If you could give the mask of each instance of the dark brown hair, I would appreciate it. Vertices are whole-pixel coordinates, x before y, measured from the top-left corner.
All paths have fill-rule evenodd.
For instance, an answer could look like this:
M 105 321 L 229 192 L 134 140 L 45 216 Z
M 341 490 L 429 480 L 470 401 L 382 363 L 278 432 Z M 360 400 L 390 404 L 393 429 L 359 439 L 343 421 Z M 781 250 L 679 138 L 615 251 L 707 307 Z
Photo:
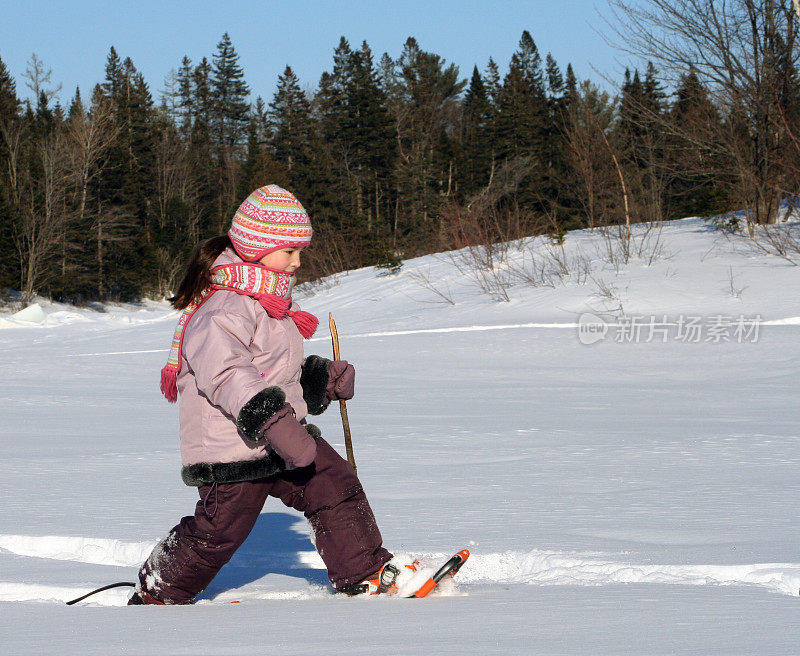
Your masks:
M 211 272 L 212 265 L 219 255 L 228 247 L 233 247 L 229 236 L 225 234 L 205 240 L 197 245 L 193 251 L 183 277 L 179 285 L 177 293 L 168 300 L 176 310 L 183 310 L 191 303 L 199 300 L 202 293 L 210 284 Z

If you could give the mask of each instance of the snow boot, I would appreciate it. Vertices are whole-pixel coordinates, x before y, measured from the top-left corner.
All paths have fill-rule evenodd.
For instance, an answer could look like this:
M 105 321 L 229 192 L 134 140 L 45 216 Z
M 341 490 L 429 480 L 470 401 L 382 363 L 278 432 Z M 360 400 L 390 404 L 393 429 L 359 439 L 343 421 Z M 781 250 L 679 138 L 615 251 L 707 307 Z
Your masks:
M 420 562 L 403 556 L 396 556 L 384 564 L 376 574 L 361 582 L 352 584 L 343 587 L 337 590 L 351 596 L 362 595 L 388 594 L 392 595 L 397 594 L 399 587 L 420 568 Z
M 148 593 L 143 591 L 133 592 L 126 605 L 165 605 L 165 604 Z

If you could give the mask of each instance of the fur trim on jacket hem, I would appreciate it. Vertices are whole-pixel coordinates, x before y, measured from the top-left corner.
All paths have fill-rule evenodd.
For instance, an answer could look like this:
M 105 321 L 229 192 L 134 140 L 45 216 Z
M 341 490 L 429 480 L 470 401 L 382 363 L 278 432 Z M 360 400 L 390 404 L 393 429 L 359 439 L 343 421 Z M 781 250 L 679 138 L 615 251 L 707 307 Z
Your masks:
M 308 408 L 309 415 L 318 415 L 328 408 L 325 397 L 326 390 L 329 379 L 329 366 L 331 361 L 321 356 L 311 355 L 306 358 L 303 364 L 300 382 L 303 389 L 303 396 Z
M 266 457 L 258 460 L 226 463 L 200 463 L 184 466 L 181 472 L 182 481 L 188 486 L 195 487 L 215 483 L 235 483 L 269 477 L 280 473 L 286 470 L 286 465 L 282 458 L 274 452 L 270 452 Z M 308 433 L 315 439 L 319 439 L 321 435 L 320 429 L 312 424 L 306 424 L 305 427 Z

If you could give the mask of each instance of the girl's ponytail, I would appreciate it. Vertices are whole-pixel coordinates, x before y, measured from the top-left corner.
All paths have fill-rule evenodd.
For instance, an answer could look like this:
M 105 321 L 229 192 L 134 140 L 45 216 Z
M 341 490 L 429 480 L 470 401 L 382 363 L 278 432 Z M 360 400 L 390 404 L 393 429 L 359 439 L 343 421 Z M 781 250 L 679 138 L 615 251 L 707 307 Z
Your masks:
M 177 293 L 168 300 L 176 310 L 183 310 L 191 303 L 199 300 L 202 293 L 209 285 L 213 263 L 222 252 L 228 247 L 233 247 L 229 236 L 225 234 L 205 240 L 197 245 L 193 251 L 178 289 Z

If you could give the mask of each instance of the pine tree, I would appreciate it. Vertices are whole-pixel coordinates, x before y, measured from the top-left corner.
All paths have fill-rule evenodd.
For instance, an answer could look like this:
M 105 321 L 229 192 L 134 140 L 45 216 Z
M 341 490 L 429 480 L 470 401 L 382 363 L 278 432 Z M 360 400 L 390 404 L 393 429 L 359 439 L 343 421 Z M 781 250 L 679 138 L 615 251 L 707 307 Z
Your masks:
M 509 190 L 508 203 L 521 203 L 523 207 L 538 208 L 546 198 L 548 167 L 548 130 L 550 126 L 550 115 L 540 57 L 538 50 L 529 32 L 524 31 L 517 51 L 512 55 L 508 72 L 504 78 L 494 128 L 499 159 L 505 160 L 506 166 L 522 170 L 525 177 L 520 181 L 518 191 Z
M 342 127 L 346 122 L 347 107 L 346 90 L 348 86 L 350 72 L 350 60 L 353 53 L 347 40 L 342 36 L 338 45 L 334 51 L 333 60 L 333 68 L 331 72 L 323 72 L 314 100 L 314 114 L 320 129 L 320 134 L 326 143 L 333 144 L 338 141 L 341 134 Z M 333 157 L 340 158 L 338 153 Z
M 230 217 L 241 200 L 236 193 L 239 186 L 241 152 L 245 134 L 249 123 L 248 87 L 244 80 L 244 75 L 238 60 L 238 56 L 226 32 L 217 46 L 217 52 L 214 56 L 210 80 L 211 86 L 211 99 L 210 132 L 213 143 L 212 155 L 213 159 L 212 183 L 215 194 L 214 210 L 217 217 L 217 232 L 224 231 Z
M 4 289 L 18 286 L 20 278 L 19 260 L 11 255 L 14 251 L 12 230 L 16 204 L 12 178 L 14 167 L 12 163 L 12 148 L 16 151 L 20 143 L 20 114 L 21 106 L 16 94 L 16 84 L 4 62 L 0 58 L 0 250 L 4 255 L 0 260 L 0 297 Z
M 211 73 L 211 67 L 207 59 L 203 58 L 193 71 L 192 78 L 193 99 L 191 103 L 191 143 L 201 154 L 210 158 L 211 142 L 211 128 L 213 109 L 213 102 L 210 77 Z
M 421 236 L 426 239 L 424 232 L 434 229 L 440 233 L 442 226 L 431 220 L 441 217 L 440 207 L 454 192 L 453 185 L 455 153 L 454 136 L 459 113 L 458 99 L 467 82 L 459 78 L 459 68 L 453 64 L 448 64 L 440 56 L 422 50 L 414 38 L 408 38 L 398 63 L 402 81 L 401 103 L 393 108 L 397 124 L 400 153 L 396 175 L 397 183 L 403 195 L 398 198 L 409 224 L 404 229 L 417 224 L 421 229 Z
M 565 96 L 568 106 L 576 98 L 578 83 L 571 64 L 570 62 L 567 67 L 565 82 Z
M 484 76 L 486 92 L 495 113 L 499 105 L 502 89 L 501 78 L 498 66 L 490 56 Z
M 386 200 L 395 149 L 393 122 L 368 43 L 364 42 L 360 49 L 353 51 L 343 37 L 334 53 L 333 72 L 323 74 L 315 101 L 319 123 L 326 148 L 331 156 L 328 167 L 336 179 L 326 204 L 340 217 L 347 217 L 350 228 L 365 228 L 370 234 L 378 229 L 378 222 L 384 220 L 388 214 Z
M 508 72 L 504 79 L 498 108 L 497 133 L 502 157 L 535 157 L 542 146 L 543 135 L 547 121 L 547 105 L 540 57 L 536 46 L 529 33 L 525 30 L 520 41 L 519 48 L 512 56 Z
M 17 118 L 21 109 L 20 102 L 16 94 L 16 84 L 2 59 L 0 57 L 0 117 L 6 120 L 13 118 Z
M 152 126 L 155 114 L 152 97 L 147 84 L 130 59 L 119 62 L 119 57 L 112 46 L 107 62 L 105 80 L 100 88 L 111 109 L 114 129 L 118 136 L 109 150 L 107 163 L 98 182 L 97 204 L 91 234 L 94 243 L 92 259 L 84 265 L 95 274 L 97 296 L 102 299 L 109 298 L 130 300 L 139 298 L 144 291 L 156 282 L 147 274 L 155 269 L 151 266 L 155 247 L 152 238 L 154 179 L 154 143 Z
M 617 142 L 621 144 L 621 159 L 627 163 L 631 193 L 636 206 L 635 211 L 639 220 L 660 220 L 664 218 L 665 190 L 669 183 L 670 171 L 665 167 L 664 152 L 664 130 L 665 95 L 657 77 L 657 72 L 652 63 L 648 63 L 644 81 L 640 79 L 639 71 L 635 70 L 633 77 L 626 70 L 620 109 L 620 119 L 616 132 L 618 136 Z
M 669 119 L 673 127 L 668 142 L 667 164 L 675 174 L 667 190 L 668 210 L 671 216 L 706 215 L 723 211 L 726 203 L 725 185 L 732 177 L 723 163 L 725 158 L 721 157 L 721 149 L 710 147 L 715 141 L 714 133 L 722 129 L 722 120 L 709 95 L 693 69 L 688 74 L 681 76 L 676 92 L 676 98 L 670 110 Z
M 178 114 L 178 127 L 182 136 L 187 139 L 191 132 L 195 111 L 195 98 L 193 84 L 193 77 L 194 69 L 188 56 L 184 56 L 181 62 L 181 65 L 177 72 Z
M 546 71 L 548 86 L 548 91 L 551 98 L 556 98 L 562 95 L 564 90 L 564 80 L 556 61 L 549 52 L 546 56 Z
M 211 65 L 204 56 L 191 73 L 191 129 L 189 135 L 189 149 L 188 158 L 194 173 L 195 185 L 194 192 L 196 200 L 198 217 L 196 230 L 200 239 L 218 235 L 222 230 L 221 224 L 225 219 L 218 214 L 216 203 L 217 199 L 216 176 L 211 164 L 215 161 L 216 154 L 212 140 L 211 128 L 213 109 L 213 102 L 210 79 L 211 73 Z
M 100 85 L 103 91 L 105 96 L 110 99 L 115 99 L 119 97 L 120 89 L 123 78 L 123 70 L 122 63 L 114 47 L 115 46 L 111 46 L 107 59 L 105 69 L 105 81 Z
M 492 106 L 482 78 L 476 66 L 473 70 L 472 76 L 462 104 L 461 136 L 461 161 L 459 165 L 459 176 L 462 185 L 461 194 L 467 197 L 488 184 L 493 157 L 493 150 L 491 146 L 491 134 Z
M 249 105 L 247 101 L 249 89 L 244 80 L 244 74 L 239 62 L 239 58 L 226 32 L 217 46 L 217 52 L 213 57 L 213 66 L 210 80 L 213 97 L 213 116 L 210 128 L 219 146 L 230 148 L 239 145 L 242 141 L 249 122 Z
M 266 110 L 263 100 L 258 96 L 248 127 L 246 155 L 242 167 L 242 173 L 236 197 L 244 198 L 255 189 L 259 188 L 268 184 L 277 184 L 284 187 L 291 187 L 291 181 L 285 167 L 275 161 L 270 155 L 267 146 L 266 117 Z
M 542 198 L 547 200 L 551 224 L 554 220 L 557 225 L 552 227 L 559 233 L 580 226 L 574 217 L 578 202 L 569 192 L 570 167 L 567 144 L 565 140 L 568 129 L 570 91 L 555 60 L 549 52 L 546 57 L 547 94 L 548 116 L 543 137 L 543 155 L 542 160 L 544 169 L 543 184 L 539 192 Z M 573 95 L 575 91 L 575 81 L 573 73 L 571 83 Z M 568 73 L 572 74 L 569 66 Z
M 270 139 L 272 154 L 275 160 L 284 165 L 288 172 L 292 188 L 301 197 L 308 197 L 312 185 L 312 141 L 314 134 L 310 102 L 300 87 L 299 80 L 288 65 L 283 74 L 279 77 L 277 89 L 267 112 L 271 134 Z

